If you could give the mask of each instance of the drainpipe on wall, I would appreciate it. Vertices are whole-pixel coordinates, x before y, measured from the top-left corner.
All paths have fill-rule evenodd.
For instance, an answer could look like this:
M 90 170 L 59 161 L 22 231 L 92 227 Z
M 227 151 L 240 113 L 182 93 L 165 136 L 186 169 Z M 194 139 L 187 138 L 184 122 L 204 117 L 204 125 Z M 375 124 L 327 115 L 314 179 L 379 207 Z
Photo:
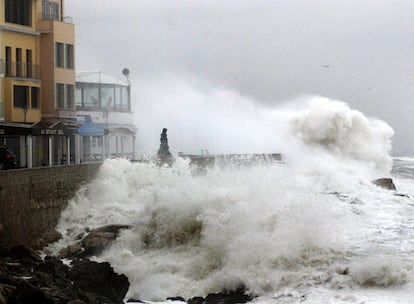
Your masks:
M 52 156 L 53 150 L 53 138 L 50 134 L 48 137 L 48 142 L 49 162 L 49 166 L 50 168 L 53 164 L 53 154 Z
M 27 143 L 27 168 L 32 168 L 33 166 L 33 142 L 32 137 L 31 135 L 27 135 L 27 139 L 26 137 Z

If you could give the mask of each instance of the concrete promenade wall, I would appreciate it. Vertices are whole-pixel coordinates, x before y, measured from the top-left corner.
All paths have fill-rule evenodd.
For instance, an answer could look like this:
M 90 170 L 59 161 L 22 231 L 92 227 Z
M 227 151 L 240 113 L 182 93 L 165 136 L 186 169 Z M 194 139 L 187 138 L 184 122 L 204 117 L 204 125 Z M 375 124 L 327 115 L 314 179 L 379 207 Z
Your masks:
M 22 244 L 36 247 L 39 243 L 39 238 L 56 226 L 62 211 L 66 206 L 69 199 L 73 197 L 81 185 L 91 180 L 99 170 L 101 163 L 96 163 L 92 164 L 88 164 L 15 170 L 4 171 L 0 171 L 0 246 L 10 246 Z

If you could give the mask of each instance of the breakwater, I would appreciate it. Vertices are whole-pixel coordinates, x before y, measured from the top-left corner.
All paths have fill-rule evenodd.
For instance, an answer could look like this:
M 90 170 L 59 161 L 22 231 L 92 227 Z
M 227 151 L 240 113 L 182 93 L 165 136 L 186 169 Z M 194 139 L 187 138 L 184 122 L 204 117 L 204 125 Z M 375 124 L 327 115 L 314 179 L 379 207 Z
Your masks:
M 57 224 L 62 211 L 66 206 L 69 199 L 73 197 L 81 186 L 91 180 L 99 170 L 101 163 L 95 163 L 91 164 L 87 164 L 52 167 L 47 167 L 28 169 L 0 171 L 0 247 L 3 246 L 25 245 L 35 247 L 42 247 L 42 237 L 51 232 Z

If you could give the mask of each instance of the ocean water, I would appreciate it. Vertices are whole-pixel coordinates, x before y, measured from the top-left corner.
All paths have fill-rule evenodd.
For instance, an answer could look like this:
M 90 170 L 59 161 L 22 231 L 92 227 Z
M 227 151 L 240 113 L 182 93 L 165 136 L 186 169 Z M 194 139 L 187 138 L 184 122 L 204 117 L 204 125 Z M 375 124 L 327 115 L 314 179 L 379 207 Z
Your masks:
M 195 174 L 188 160 L 179 159 L 170 167 L 160 167 L 152 163 L 134 163 L 121 159 L 105 161 L 96 179 L 81 189 L 62 214 L 58 229 L 64 236 L 62 240 L 50 246 L 47 250 L 55 252 L 75 241 L 76 237 L 87 229 L 112 224 L 130 224 L 133 228 L 122 232 L 119 238 L 95 260 L 110 262 L 116 271 L 124 273 L 131 283 L 126 299 L 131 298 L 157 302 L 165 301 L 166 297 L 177 296 L 188 298 L 236 288 L 242 284 L 256 297 L 253 303 L 413 303 L 414 292 L 414 158 L 390 158 L 392 130 L 386 123 L 370 118 L 340 102 L 313 97 L 305 106 L 292 108 L 284 112 L 283 136 L 285 145 L 282 162 L 270 162 L 248 166 L 236 163 L 213 167 L 200 174 Z M 398 191 L 385 190 L 372 184 L 373 179 L 392 176 Z

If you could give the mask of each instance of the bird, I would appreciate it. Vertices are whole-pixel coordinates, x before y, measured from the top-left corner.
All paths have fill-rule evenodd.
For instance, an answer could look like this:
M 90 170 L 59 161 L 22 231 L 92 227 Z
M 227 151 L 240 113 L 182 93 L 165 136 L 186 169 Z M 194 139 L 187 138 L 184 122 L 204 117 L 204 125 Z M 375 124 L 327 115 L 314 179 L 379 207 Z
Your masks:
M 325 68 L 329 68 L 331 66 L 327 65 L 322 65 L 321 67 Z

